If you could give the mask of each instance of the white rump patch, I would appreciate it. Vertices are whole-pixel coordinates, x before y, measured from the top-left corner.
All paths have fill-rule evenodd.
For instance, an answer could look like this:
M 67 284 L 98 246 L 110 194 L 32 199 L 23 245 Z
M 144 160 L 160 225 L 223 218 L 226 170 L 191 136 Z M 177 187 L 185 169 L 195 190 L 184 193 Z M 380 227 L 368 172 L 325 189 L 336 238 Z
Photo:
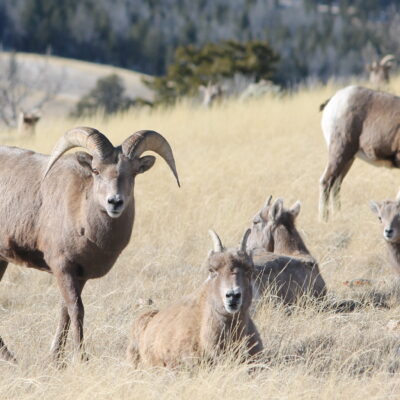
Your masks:
M 327 146 L 329 147 L 331 140 L 331 138 L 335 128 L 337 119 L 341 118 L 346 113 L 352 97 L 358 86 L 349 86 L 336 92 L 334 96 L 330 99 L 328 103 L 325 107 L 323 111 L 321 122 L 321 126 Z

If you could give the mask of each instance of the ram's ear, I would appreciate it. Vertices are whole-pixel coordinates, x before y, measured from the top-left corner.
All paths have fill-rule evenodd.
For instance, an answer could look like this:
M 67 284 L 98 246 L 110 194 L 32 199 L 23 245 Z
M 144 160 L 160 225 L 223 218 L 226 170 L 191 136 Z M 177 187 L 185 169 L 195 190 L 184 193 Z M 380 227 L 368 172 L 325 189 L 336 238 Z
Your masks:
M 149 170 L 154 164 L 156 160 L 157 159 L 153 156 L 149 156 L 151 155 L 142 157 L 138 160 L 139 162 L 139 166 L 137 172 L 138 174 L 143 173 Z
M 85 152 L 80 151 L 75 153 L 76 158 L 79 163 L 83 168 L 88 169 L 91 173 L 92 171 L 92 163 L 93 157 L 89 154 Z

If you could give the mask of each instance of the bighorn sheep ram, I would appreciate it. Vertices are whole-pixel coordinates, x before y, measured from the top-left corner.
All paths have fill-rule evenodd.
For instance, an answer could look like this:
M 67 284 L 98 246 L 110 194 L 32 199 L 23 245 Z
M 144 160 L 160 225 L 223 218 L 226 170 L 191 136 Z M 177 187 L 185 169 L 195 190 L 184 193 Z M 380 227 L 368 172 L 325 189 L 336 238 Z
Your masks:
M 377 166 L 385 166 L 391 168 L 400 168 L 400 97 L 383 92 L 356 86 L 350 86 L 340 90 L 327 102 L 321 106 L 323 112 L 321 124 L 323 133 L 328 146 L 328 163 L 320 181 L 320 200 L 319 209 L 321 219 L 328 220 L 329 216 L 328 204 L 330 199 L 335 206 L 340 210 L 340 203 L 339 194 L 342 181 L 350 169 L 356 157 Z
M 4 273 L 9 262 L 23 265 L 52 273 L 55 277 L 63 299 L 59 324 L 52 346 L 52 352 L 56 359 L 61 356 L 66 340 L 70 323 L 73 329 L 75 350 L 83 351 L 83 329 L 84 309 L 81 297 L 82 290 L 87 280 L 104 276 L 112 267 L 121 252 L 129 242 L 134 221 L 135 210 L 133 193 L 135 177 L 151 168 L 156 160 L 153 156 L 140 156 L 147 150 L 153 151 L 165 159 L 179 184 L 172 150 L 164 137 L 153 131 L 140 131 L 131 135 L 119 147 L 114 147 L 104 134 L 92 128 L 80 127 L 69 130 L 59 139 L 50 157 L 20 148 L 0 147 L 0 159 L 1 163 L 0 178 L 1 195 L 0 208 L 1 231 L 0 240 L 0 279 Z M 80 146 L 87 151 L 61 157 L 67 150 Z M 14 358 L 0 339 L 2 356 L 10 360 Z
M 270 196 L 265 205 L 254 217 L 249 238 L 247 244 L 247 249 L 252 255 L 256 271 L 255 285 L 259 294 L 269 288 L 273 282 L 277 287 L 277 295 L 286 303 L 290 304 L 294 303 L 304 294 L 318 298 L 324 298 L 327 291 L 325 282 L 320 274 L 318 264 L 308 250 L 302 238 L 295 225 L 295 221 L 300 212 L 301 203 L 297 202 L 289 209 L 283 208 L 283 199 L 277 198 L 272 204 Z
M 128 358 L 136 365 L 140 360 L 145 365 L 173 367 L 183 363 L 189 363 L 202 358 L 209 359 L 233 345 L 246 346 L 244 357 L 253 356 L 261 352 L 263 347 L 257 330 L 249 314 L 249 310 L 252 300 L 252 290 L 251 279 L 253 272 L 253 264 L 250 257 L 246 252 L 246 243 L 249 231 L 244 235 L 239 249 L 225 249 L 216 232 L 210 231 L 214 245 L 214 249 L 209 255 L 206 263 L 210 274 L 207 279 L 195 292 L 176 303 L 161 311 L 151 311 L 140 316 L 134 324 L 127 353 Z
M 33 136 L 35 133 L 36 126 L 41 116 L 39 112 L 37 111 L 33 111 L 29 113 L 22 111 L 20 111 L 18 118 L 17 130 L 20 135 L 29 136 Z
M 378 217 L 383 226 L 383 236 L 387 244 L 390 262 L 396 272 L 400 275 L 400 196 L 398 195 L 395 201 L 386 200 L 382 202 L 377 202 L 371 201 L 370 204 L 371 209 Z
M 375 61 L 371 64 L 367 65 L 367 68 L 369 72 L 369 81 L 373 86 L 379 87 L 380 85 L 389 83 L 390 79 L 390 71 L 393 66 L 393 62 L 395 61 L 395 57 L 389 54 L 385 56 L 379 61 Z

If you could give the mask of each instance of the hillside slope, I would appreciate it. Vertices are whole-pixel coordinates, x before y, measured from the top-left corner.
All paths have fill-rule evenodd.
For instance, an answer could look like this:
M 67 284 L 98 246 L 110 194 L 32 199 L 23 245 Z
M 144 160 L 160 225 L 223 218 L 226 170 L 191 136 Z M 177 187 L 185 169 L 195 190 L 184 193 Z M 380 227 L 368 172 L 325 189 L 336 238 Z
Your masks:
M 17 53 L 17 60 L 23 70 L 27 72 L 28 78 L 35 79 L 41 71 L 45 70 L 52 81 L 61 83 L 61 89 L 59 93 L 53 101 L 45 106 L 43 110 L 44 115 L 48 113 L 52 115 L 63 116 L 67 114 L 81 97 L 94 87 L 98 79 L 113 73 L 121 77 L 126 88 L 126 95 L 132 98 L 141 97 L 149 100 L 153 97 L 151 91 L 143 84 L 141 80 L 145 75 L 125 69 L 112 66 L 93 63 L 53 56 L 48 56 L 29 53 Z M 0 66 L 4 67 L 9 59 L 10 53 L 2 52 L 0 55 Z M 29 109 L 35 105 L 35 99 L 32 99 L 23 107 Z

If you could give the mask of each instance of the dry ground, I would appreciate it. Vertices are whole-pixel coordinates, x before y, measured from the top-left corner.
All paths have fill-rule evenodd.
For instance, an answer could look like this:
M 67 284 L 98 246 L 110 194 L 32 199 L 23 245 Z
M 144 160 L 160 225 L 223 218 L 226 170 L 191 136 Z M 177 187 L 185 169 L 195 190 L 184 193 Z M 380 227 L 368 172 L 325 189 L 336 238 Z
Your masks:
M 394 299 L 392 309 L 365 308 L 350 314 L 319 312 L 316 308 L 298 309 L 290 315 L 266 302 L 257 307 L 255 318 L 265 344 L 268 361 L 263 370 L 248 374 L 248 367 L 228 361 L 213 370 L 204 366 L 190 371 L 147 370 L 135 371 L 124 361 L 127 336 L 132 320 L 140 310 L 137 304 L 140 298 L 151 298 L 161 307 L 198 286 L 207 274 L 201 265 L 212 245 L 206 230 L 213 227 L 228 245 L 236 244 L 255 213 L 269 195 L 283 196 L 288 204 L 300 198 L 303 207 L 298 224 L 312 253 L 320 260 L 321 270 L 332 295 L 342 298 L 357 296 L 356 290 L 345 287 L 341 282 L 355 278 L 371 278 L 382 291 L 390 292 L 396 276 L 388 265 L 380 226 L 368 206 L 368 201 L 394 197 L 398 189 L 399 171 L 374 168 L 357 160 L 344 182 L 342 190 L 343 212 L 328 224 L 317 221 L 318 181 L 326 163 L 327 153 L 320 129 L 318 105 L 334 93 L 335 87 L 300 91 L 296 95 L 279 98 L 265 98 L 247 103 L 231 102 L 206 110 L 183 104 L 171 110 L 133 112 L 105 121 L 76 121 L 42 119 L 39 124 L 37 137 L 33 139 L 4 139 L 3 143 L 49 152 L 61 133 L 74 124 L 93 125 L 107 134 L 116 145 L 130 133 L 143 128 L 155 129 L 165 135 L 173 147 L 183 188 L 178 189 L 164 161 L 158 160 L 153 170 L 138 178 L 135 190 L 137 216 L 131 242 L 107 277 L 88 283 L 82 296 L 86 307 L 85 332 L 90 361 L 84 364 L 72 363 L 63 371 L 48 363 L 47 355 L 58 317 L 59 294 L 51 275 L 11 265 L 2 279 L 0 293 L 0 334 L 19 360 L 18 367 L 0 361 L 0 399 L 108 399 L 112 398 L 173 399 L 239 398 L 244 399 L 331 399 L 400 398 L 399 354 L 400 334 L 388 331 L 385 326 L 389 320 L 399 316 L 400 307 Z M 399 94 L 400 82 L 398 78 L 390 89 Z

